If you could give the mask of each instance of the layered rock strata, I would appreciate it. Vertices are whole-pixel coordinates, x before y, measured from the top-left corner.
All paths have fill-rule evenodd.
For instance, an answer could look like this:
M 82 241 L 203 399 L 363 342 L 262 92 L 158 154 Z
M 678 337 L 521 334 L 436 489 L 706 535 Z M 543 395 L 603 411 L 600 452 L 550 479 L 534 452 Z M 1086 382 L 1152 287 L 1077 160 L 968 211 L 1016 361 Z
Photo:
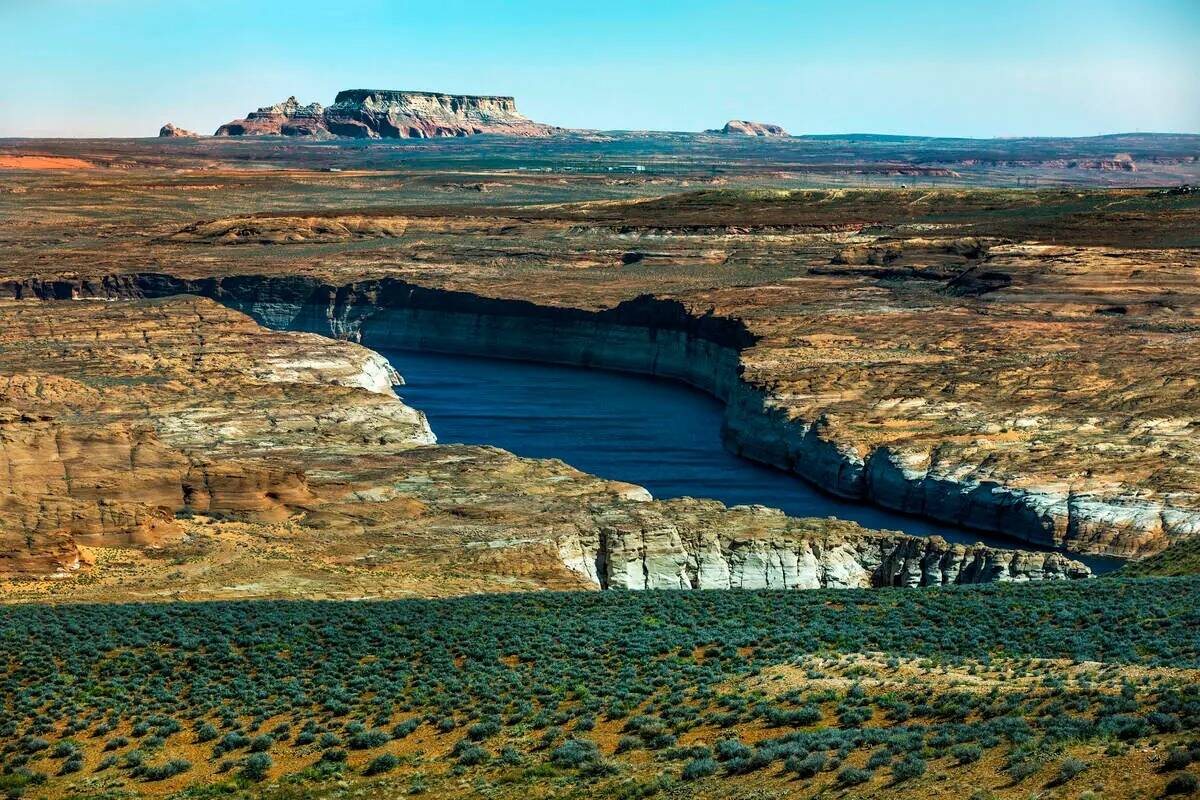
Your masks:
M 865 451 L 840 439 L 834 418 L 796 418 L 769 384 L 747 379 L 744 357 L 759 341 L 741 321 L 712 314 L 694 314 L 678 301 L 643 297 L 600 312 L 544 306 L 522 301 L 495 300 L 468 293 L 423 288 L 397 280 L 371 281 L 337 287 L 312 279 L 240 277 L 188 281 L 164 275 L 139 275 L 113 279 L 110 285 L 83 290 L 164 296 L 181 292 L 204 294 L 248 313 L 271 328 L 312 331 L 381 348 L 405 348 L 528 359 L 639 372 L 686 381 L 725 402 L 724 433 L 729 446 L 741 455 L 787 469 L 834 494 L 971 528 L 1003 534 L 1046 547 L 1127 556 L 1160 550 L 1171 539 L 1195 535 L 1200 529 L 1200 514 L 1159 501 L 1074 492 L 1069 486 L 1009 485 L 961 462 L 883 445 Z
M 907 586 L 1088 577 L 1087 568 L 1060 556 L 963 547 L 826 520 L 796 520 L 762 507 L 727 508 L 714 501 L 654 502 L 642 488 L 581 474 L 561 462 L 528 460 L 488 447 L 436 446 L 422 414 L 400 403 L 392 388 L 400 379 L 381 356 L 358 345 L 301 332 L 272 332 L 206 298 L 184 297 L 106 303 L 39 301 L 0 304 L 0 594 L 27 591 L 30 577 L 87 574 L 87 581 L 60 581 L 58 595 L 73 598 L 276 596 L 370 596 L 543 588 L 677 588 Z
M 309 335 L 266 332 L 240 314 L 194 297 L 159 302 L 121 303 L 51 309 L 46 303 L 0 304 L 0 573 L 66 573 L 81 567 L 80 546 L 162 546 L 184 536 L 177 512 L 248 514 L 258 520 L 280 520 L 313 499 L 303 465 L 287 458 L 288 449 L 318 441 L 348 424 L 378 426 L 377 439 L 413 446 L 434 441 L 423 416 L 399 402 L 394 393 L 395 373 L 381 356 L 360 346 Z
M 579 536 L 560 543 L 563 561 L 605 589 L 783 589 L 913 587 L 1014 581 L 1079 579 L 1090 575 L 1086 568 L 1062 555 L 951 544 L 938 537 L 923 538 L 894 533 L 865 532 L 847 533 L 823 530 L 819 521 L 792 519 L 775 510 L 761 507 L 735 507 L 722 514 L 720 526 L 711 523 L 712 502 L 686 499 L 598 513 Z
M 560 129 L 531 121 L 517 110 L 514 98 L 499 96 L 453 95 L 441 93 L 385 90 L 346 90 L 338 93 L 333 104 L 326 109 L 317 103 L 301 106 L 294 96 L 276 105 L 260 108 L 243 119 L 224 124 L 216 132 L 217 136 L 269 135 L 322 137 L 335 136 L 362 139 L 389 139 L 459 137 L 481 134 L 500 134 L 514 136 L 548 136 Z

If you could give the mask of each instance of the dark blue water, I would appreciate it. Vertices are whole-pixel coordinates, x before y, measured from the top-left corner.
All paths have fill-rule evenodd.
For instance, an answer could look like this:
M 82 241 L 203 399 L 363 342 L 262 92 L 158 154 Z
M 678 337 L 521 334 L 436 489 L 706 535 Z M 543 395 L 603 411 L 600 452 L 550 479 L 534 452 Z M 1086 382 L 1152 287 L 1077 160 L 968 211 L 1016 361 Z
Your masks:
M 728 505 L 759 504 L 779 508 L 794 516 L 833 516 L 857 522 L 865 527 L 899 530 L 918 535 L 940 535 L 951 541 L 970 543 L 981 541 L 999 547 L 1032 547 L 1018 540 L 974 532 L 832 497 L 791 474 L 744 459 L 725 449 L 720 438 L 723 404 L 706 394 L 677 382 L 625 373 L 528 362 L 409 351 L 382 351 L 407 382 L 397 390 L 408 404 L 425 412 L 440 443 L 491 444 L 525 457 L 558 458 L 587 473 L 641 485 L 659 499 L 687 496 L 719 499 Z M 1097 571 L 1107 570 L 1116 561 L 1079 557 Z

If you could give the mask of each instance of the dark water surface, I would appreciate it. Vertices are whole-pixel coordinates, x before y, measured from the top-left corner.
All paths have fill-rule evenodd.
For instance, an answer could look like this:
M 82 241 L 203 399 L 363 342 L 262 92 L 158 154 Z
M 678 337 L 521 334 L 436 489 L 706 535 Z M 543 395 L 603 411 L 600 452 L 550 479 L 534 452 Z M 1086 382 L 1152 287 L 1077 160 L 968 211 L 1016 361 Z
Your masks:
M 658 500 L 683 496 L 714 498 L 729 505 L 760 504 L 779 508 L 794 516 L 836 516 L 872 528 L 884 528 L 919 535 L 940 535 L 951 541 L 1036 549 L 1019 540 L 975 532 L 832 497 L 794 475 L 741 458 L 725 449 L 720 438 L 723 404 L 706 394 L 678 382 L 626 373 L 529 362 L 410 351 L 381 350 L 407 382 L 397 390 L 406 403 L 425 412 L 439 442 L 494 445 L 525 457 L 558 458 L 587 473 L 645 486 Z M 1113 568 L 1116 560 L 1075 556 L 1099 572 Z

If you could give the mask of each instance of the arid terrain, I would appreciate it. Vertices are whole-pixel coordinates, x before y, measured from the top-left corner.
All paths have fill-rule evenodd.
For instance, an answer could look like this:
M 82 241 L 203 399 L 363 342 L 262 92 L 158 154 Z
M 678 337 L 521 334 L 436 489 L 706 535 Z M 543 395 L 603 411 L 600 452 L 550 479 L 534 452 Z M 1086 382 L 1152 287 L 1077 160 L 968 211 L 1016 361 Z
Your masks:
M 577 133 L 535 138 L 479 137 L 387 144 L 254 137 L 0 141 L 0 598 L 0 681 L 5 681 L 0 786 L 15 796 L 520 797 L 1158 797 L 1200 756 L 1195 554 L 1200 528 L 1200 290 L 1199 137 L 1134 135 L 1075 141 Z M 620 369 L 685 381 L 723 402 L 726 446 L 845 498 L 1008 538 L 1012 549 L 964 545 L 698 498 L 653 500 L 644 489 L 490 447 L 439 444 L 388 362 L 371 348 L 412 348 Z M 1077 554 L 1128 559 L 1126 573 L 1092 579 Z M 802 592 L 600 592 L 596 589 L 806 589 Z

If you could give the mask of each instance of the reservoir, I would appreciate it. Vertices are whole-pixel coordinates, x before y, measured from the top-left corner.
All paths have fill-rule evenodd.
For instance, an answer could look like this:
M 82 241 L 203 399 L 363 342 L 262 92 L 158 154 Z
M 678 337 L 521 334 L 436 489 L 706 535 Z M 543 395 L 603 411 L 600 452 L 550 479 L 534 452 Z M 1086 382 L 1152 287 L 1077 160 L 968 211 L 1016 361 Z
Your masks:
M 897 530 L 916 535 L 939 535 L 948 540 L 969 544 L 981 542 L 997 547 L 1040 549 L 1024 541 L 971 531 L 833 497 L 789 473 L 742 458 L 725 449 L 721 439 L 723 405 L 707 394 L 679 382 L 627 373 L 532 362 L 411 351 L 381 350 L 406 381 L 397 390 L 407 404 L 424 412 L 439 442 L 497 446 L 524 457 L 561 459 L 581 471 L 644 486 L 657 500 L 685 496 L 719 499 L 727 505 L 757 504 L 780 508 L 789 515 L 803 517 L 840 517 L 870 528 Z M 1122 563 L 1116 559 L 1073 555 L 1100 574 Z

